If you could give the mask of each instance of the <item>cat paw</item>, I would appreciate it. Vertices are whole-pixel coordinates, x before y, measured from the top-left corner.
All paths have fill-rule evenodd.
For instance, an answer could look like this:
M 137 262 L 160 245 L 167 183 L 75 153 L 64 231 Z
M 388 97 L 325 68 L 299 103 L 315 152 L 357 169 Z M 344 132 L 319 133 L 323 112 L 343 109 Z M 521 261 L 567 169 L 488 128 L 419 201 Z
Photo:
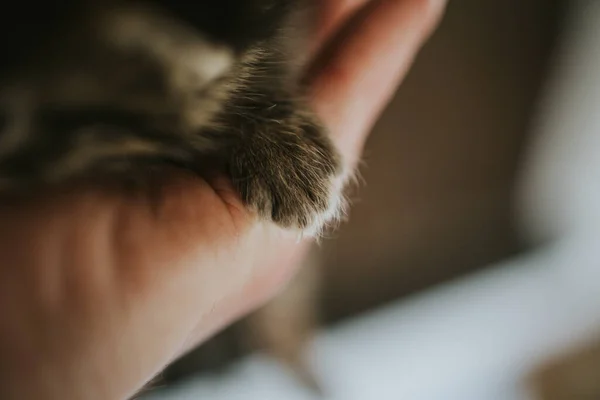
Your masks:
M 297 125 L 287 123 L 280 126 L 276 134 L 260 131 L 238 148 L 232 159 L 230 172 L 235 186 L 239 191 L 244 202 L 262 217 L 275 223 L 285 229 L 297 230 L 304 236 L 318 236 L 327 225 L 339 219 L 341 215 L 343 203 L 343 179 L 341 158 L 331 142 L 320 127 L 308 119 L 304 118 Z

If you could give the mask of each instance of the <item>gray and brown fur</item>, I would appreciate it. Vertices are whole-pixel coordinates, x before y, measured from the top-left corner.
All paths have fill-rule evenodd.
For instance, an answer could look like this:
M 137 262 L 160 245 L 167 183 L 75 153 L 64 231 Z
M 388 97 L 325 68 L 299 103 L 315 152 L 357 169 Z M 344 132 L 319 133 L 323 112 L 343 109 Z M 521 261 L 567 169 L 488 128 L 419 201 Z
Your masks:
M 198 2 L 168 1 L 87 0 L 79 2 L 48 1 L 43 7 L 64 8 L 55 21 L 45 21 L 45 31 L 24 31 L 22 25 L 31 14 L 6 16 L 2 41 L 22 40 L 30 53 L 10 42 L 3 53 L 10 62 L 3 65 L 0 87 L 0 110 L 3 122 L 0 137 L 0 191 L 7 192 L 34 188 L 92 174 L 115 172 L 122 175 L 150 164 L 173 163 L 196 171 L 209 158 L 217 160 L 229 174 L 246 204 L 261 216 L 282 226 L 313 235 L 337 215 L 339 208 L 342 170 L 339 156 L 320 124 L 304 103 L 300 79 L 303 64 L 301 43 L 308 35 L 301 30 L 309 1 L 271 0 L 211 0 Z
M 229 175 L 245 203 L 262 218 L 308 235 L 316 235 L 340 214 L 343 175 L 341 159 L 321 125 L 305 103 L 300 82 L 306 61 L 313 0 L 146 0 L 61 0 L 32 1 L 20 0 L 0 14 L 0 188 L 0 194 L 22 193 L 71 180 L 103 175 L 120 179 L 150 167 L 173 164 L 200 173 L 208 162 Z M 300 356 L 301 346 L 312 330 L 315 280 L 297 282 L 291 290 L 246 320 L 246 332 L 254 332 L 256 340 L 295 367 L 300 376 L 309 377 Z

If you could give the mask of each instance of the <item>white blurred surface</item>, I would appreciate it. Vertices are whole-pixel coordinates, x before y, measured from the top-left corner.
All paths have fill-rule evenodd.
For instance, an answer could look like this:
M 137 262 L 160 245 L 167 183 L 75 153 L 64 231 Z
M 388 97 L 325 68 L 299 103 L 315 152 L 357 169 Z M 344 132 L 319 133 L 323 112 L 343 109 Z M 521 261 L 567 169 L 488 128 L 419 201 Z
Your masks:
M 554 71 L 539 109 L 533 139 L 522 176 L 519 200 L 521 221 L 525 235 L 536 241 L 556 237 L 585 229 L 595 232 L 600 223 L 600 43 L 600 2 L 593 0 L 570 0 L 572 13 L 569 26 L 554 60 Z
M 522 376 L 544 356 L 595 332 L 600 325 L 600 284 L 599 273 L 600 247 L 585 238 L 558 243 L 535 253 L 504 263 L 497 268 L 453 284 L 449 284 L 323 333 L 317 340 L 314 347 L 315 364 L 325 383 L 328 399 L 351 400 L 379 399 L 444 400 L 528 400 L 526 389 L 522 384 Z M 314 399 L 266 358 L 255 356 L 241 362 L 227 375 L 213 379 L 204 377 L 168 394 L 152 394 L 148 399 L 277 400 L 305 400 Z
M 503 263 L 490 270 L 432 290 L 323 333 L 317 338 L 314 349 L 315 364 L 324 381 L 328 399 L 351 400 L 530 400 L 523 382 L 523 375 L 545 357 L 600 331 L 600 181 L 600 34 L 600 1 L 571 2 L 576 9 L 546 99 L 540 110 L 537 131 L 525 171 L 518 203 L 527 235 L 533 240 L 551 238 L 555 239 L 532 253 Z M 205 377 L 190 382 L 175 392 L 150 394 L 147 399 L 164 400 L 208 399 L 213 400 L 302 400 L 313 398 L 267 358 L 255 355 L 235 366 L 229 374 L 213 378 Z

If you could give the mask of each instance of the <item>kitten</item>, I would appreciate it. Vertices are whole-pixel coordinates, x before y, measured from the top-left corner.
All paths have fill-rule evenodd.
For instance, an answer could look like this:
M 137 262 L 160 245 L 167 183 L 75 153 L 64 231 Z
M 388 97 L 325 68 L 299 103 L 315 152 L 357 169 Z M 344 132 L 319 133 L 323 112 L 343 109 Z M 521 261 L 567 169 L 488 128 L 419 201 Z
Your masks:
M 183 0 L 134 1 L 130 0 L 51 0 L 38 5 L 17 2 L 15 11 L 3 13 L 0 36 L 3 61 L 0 70 L 0 108 L 2 123 L 0 134 L 0 192 L 12 192 L 57 183 L 79 177 L 109 172 L 118 175 L 145 168 L 148 164 L 173 163 L 196 171 L 209 159 L 218 161 L 230 176 L 245 203 L 263 218 L 310 235 L 317 234 L 327 222 L 335 218 L 339 210 L 342 170 L 340 157 L 318 121 L 303 101 L 300 80 L 304 65 L 310 0 L 211 0 L 190 2 Z
M 312 23 L 313 0 L 212 0 L 196 1 L 174 0 L 48 0 L 41 2 L 17 1 L 0 16 L 0 194 L 40 189 L 66 181 L 108 174 L 118 180 L 149 167 L 174 164 L 200 173 L 207 162 L 226 171 L 247 206 L 264 219 L 308 235 L 316 235 L 339 214 L 344 175 L 342 160 L 318 120 L 306 106 L 300 81 L 308 57 L 307 44 Z M 247 319 L 247 329 L 304 377 L 310 376 L 299 356 L 301 345 L 313 324 L 313 281 L 293 284 L 298 287 Z M 303 327 L 294 334 L 277 329 L 282 309 Z M 308 293 L 290 301 L 290 293 Z

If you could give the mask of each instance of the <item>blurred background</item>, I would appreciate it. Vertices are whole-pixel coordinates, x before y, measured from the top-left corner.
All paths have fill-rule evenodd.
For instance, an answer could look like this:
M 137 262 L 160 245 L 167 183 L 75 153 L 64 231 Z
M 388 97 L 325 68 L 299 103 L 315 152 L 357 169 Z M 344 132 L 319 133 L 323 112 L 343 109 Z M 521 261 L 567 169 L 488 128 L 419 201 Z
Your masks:
M 349 222 L 321 247 L 323 281 L 318 306 L 323 326 L 310 349 L 313 363 L 325 387 L 325 399 L 482 400 L 600 400 L 600 320 L 600 192 L 600 78 L 600 2 L 593 0 L 451 0 L 443 23 L 416 60 L 416 64 L 374 130 L 367 145 L 362 173 L 365 182 L 355 193 Z M 252 354 L 241 357 L 225 369 L 195 374 L 180 385 L 150 391 L 147 399 L 288 400 L 315 398 L 266 355 Z

